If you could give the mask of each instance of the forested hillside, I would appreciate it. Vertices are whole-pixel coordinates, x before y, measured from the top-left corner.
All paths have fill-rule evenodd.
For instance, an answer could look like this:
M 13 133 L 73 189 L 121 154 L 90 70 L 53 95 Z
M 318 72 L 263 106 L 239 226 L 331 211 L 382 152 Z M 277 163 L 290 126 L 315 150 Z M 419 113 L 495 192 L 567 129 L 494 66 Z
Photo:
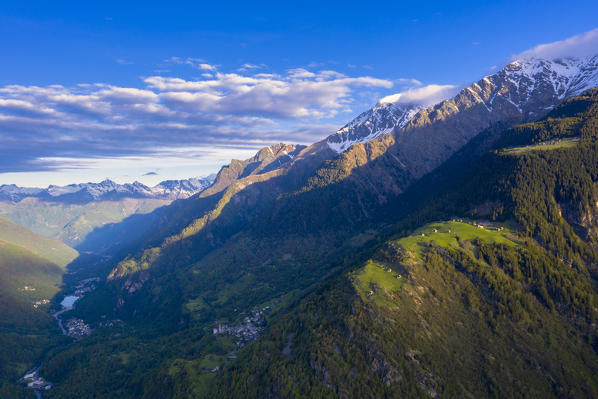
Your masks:
M 0 353 L 0 397 L 20 397 L 25 394 L 25 390 L 15 385 L 16 381 L 39 360 L 47 348 L 60 341 L 59 330 L 54 320 L 48 311 L 53 297 L 59 290 L 65 269 L 24 248 L 0 240 L 0 345 L 3 349 Z M 31 231 L 30 237 L 36 236 Z
M 426 188 L 435 195 L 425 200 L 423 207 L 395 227 L 399 232 L 424 221 L 463 218 L 463 222 L 448 221 L 428 224 L 403 237 L 402 233 L 380 245 L 374 254 L 311 295 L 277 322 L 226 371 L 215 389 L 221 396 L 250 392 L 250 397 L 400 397 L 406 395 L 414 397 L 509 397 L 513 396 L 594 397 L 597 393 L 598 355 L 596 351 L 597 276 L 596 213 L 598 209 L 598 93 L 597 89 L 563 104 L 541 122 L 520 126 L 502 133 L 488 132 L 421 183 L 445 180 L 443 190 Z M 420 184 L 411 194 L 421 199 L 427 189 Z M 483 148 L 490 146 L 494 148 L 484 153 Z

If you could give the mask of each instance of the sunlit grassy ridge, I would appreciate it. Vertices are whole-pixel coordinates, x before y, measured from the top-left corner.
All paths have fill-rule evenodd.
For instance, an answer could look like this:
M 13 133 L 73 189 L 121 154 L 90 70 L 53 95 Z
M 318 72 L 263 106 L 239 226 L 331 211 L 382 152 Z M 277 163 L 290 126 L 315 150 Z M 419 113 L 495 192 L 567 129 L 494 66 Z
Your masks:
M 415 254 L 417 260 L 421 260 L 422 248 L 423 243 L 431 243 L 438 246 L 448 248 L 460 248 L 459 241 L 472 241 L 478 239 L 487 243 L 511 245 L 517 244 L 506 236 L 513 235 L 511 231 L 501 226 L 485 223 L 478 224 L 474 222 L 447 221 L 428 224 L 418 229 L 411 235 L 397 241 L 398 244 L 406 250 Z
M 307 298 L 288 316 L 271 325 L 259 341 L 239 353 L 239 361 L 215 381 L 217 393 L 222 397 L 348 397 L 403 397 L 418 398 L 441 397 L 595 397 L 598 387 L 594 376 L 598 366 L 598 358 L 586 339 L 583 325 L 575 329 L 568 318 L 570 314 L 592 321 L 596 296 L 585 276 L 543 248 L 533 239 L 500 224 L 451 221 L 427 224 L 405 237 L 389 240 L 380 246 L 361 267 Z
M 405 278 L 400 274 L 396 272 L 389 266 L 369 260 L 366 265 L 355 274 L 355 285 L 362 298 L 367 301 L 372 300 L 380 305 L 392 305 L 385 299 L 400 289 L 405 283 Z
M 549 142 L 510 148 L 505 149 L 501 151 L 501 155 L 520 155 L 534 151 L 548 151 L 552 150 L 561 149 L 573 148 L 579 144 L 580 139 L 578 138 L 566 138 L 555 141 Z
M 471 223 L 459 221 L 447 221 L 428 224 L 416 230 L 413 234 L 395 241 L 393 243 L 406 252 L 398 265 L 397 263 L 368 260 L 363 268 L 359 269 L 351 275 L 355 287 L 362 298 L 367 301 L 372 301 L 381 306 L 394 306 L 389 298 L 396 294 L 408 281 L 405 266 L 422 263 L 425 259 L 425 248 L 435 246 L 444 248 L 461 249 L 467 245 L 471 251 L 474 242 L 482 242 L 486 244 L 502 244 L 506 246 L 513 247 L 518 244 L 511 239 L 513 235 L 512 231 L 498 225 Z

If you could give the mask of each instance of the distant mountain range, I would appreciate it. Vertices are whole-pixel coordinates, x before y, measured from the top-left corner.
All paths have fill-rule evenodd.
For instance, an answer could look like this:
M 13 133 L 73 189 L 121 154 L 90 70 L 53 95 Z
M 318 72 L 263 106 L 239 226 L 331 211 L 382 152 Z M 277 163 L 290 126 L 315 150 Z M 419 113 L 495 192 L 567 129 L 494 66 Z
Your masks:
M 0 185 L 0 201 L 18 202 L 26 198 L 37 198 L 48 201 L 83 204 L 91 201 L 114 200 L 125 198 L 149 198 L 173 200 L 187 198 L 201 191 L 213 183 L 215 175 L 203 178 L 193 178 L 181 180 L 166 180 L 152 187 L 147 186 L 137 181 L 132 183 L 120 184 L 108 179 L 98 183 L 88 183 L 72 184 L 65 186 L 59 186 L 51 185 L 47 188 L 32 188 L 20 187 L 13 184 L 9 185 Z
M 152 187 L 136 182 L 129 184 L 118 184 L 110 180 L 105 180 L 99 183 L 86 183 L 63 186 L 50 186 L 46 188 L 24 188 L 13 185 L 0 185 L 0 215 L 39 234 L 60 239 L 65 243 L 82 251 L 91 251 L 98 252 L 122 246 L 144 233 L 149 224 L 155 222 L 162 208 L 175 200 L 188 198 L 204 190 L 213 183 L 215 175 L 206 177 L 164 181 Z

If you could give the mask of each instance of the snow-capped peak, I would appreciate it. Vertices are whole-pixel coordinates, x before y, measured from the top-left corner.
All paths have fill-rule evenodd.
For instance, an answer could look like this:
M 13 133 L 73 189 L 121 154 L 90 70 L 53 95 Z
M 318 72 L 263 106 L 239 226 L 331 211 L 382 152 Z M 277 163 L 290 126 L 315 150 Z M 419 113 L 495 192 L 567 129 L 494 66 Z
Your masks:
M 379 100 L 373 108 L 361 114 L 327 139 L 327 143 L 330 148 L 338 153 L 345 151 L 356 143 L 366 142 L 405 126 L 418 111 L 452 96 L 456 92 L 456 87 L 451 85 L 430 85 L 387 96 Z
M 526 80 L 527 91 L 531 93 L 539 85 L 545 83 L 550 83 L 557 98 L 561 100 L 567 97 L 578 95 L 588 89 L 598 86 L 598 55 L 580 58 L 572 57 L 564 57 L 553 59 L 548 59 L 533 57 L 516 60 L 507 65 L 504 70 L 507 77 L 519 88 L 523 80 Z
M 18 202 L 27 197 L 35 197 L 57 201 L 84 203 L 96 200 L 112 200 L 120 198 L 145 198 L 168 199 L 172 200 L 189 197 L 203 190 L 213 183 L 214 175 L 206 178 L 193 178 L 182 180 L 166 180 L 153 187 L 149 187 L 137 181 L 132 183 L 120 184 L 108 179 L 98 183 L 84 183 L 61 186 L 50 185 L 47 189 L 33 188 L 22 188 L 15 185 L 0 185 L 0 201 Z
M 536 56 L 528 56 L 511 62 L 500 71 L 466 87 L 462 92 L 467 94 L 474 103 L 481 103 L 489 113 L 496 113 L 498 119 L 509 106 L 516 114 L 522 115 L 529 120 L 540 116 L 565 99 L 580 94 L 584 91 L 598 86 L 598 55 L 580 57 L 540 58 Z M 418 112 L 440 103 L 456 94 L 456 86 L 429 85 L 421 88 L 391 95 L 383 98 L 371 109 L 363 113 L 332 135 L 327 138 L 327 145 L 339 154 L 355 144 L 370 141 L 382 135 L 403 129 Z

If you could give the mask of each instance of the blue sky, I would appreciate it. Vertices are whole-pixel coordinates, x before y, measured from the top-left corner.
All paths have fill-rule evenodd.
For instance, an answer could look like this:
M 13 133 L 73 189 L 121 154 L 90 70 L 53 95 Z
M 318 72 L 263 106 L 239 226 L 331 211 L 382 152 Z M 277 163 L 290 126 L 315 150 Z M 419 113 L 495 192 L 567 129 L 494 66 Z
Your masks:
M 149 184 L 168 178 L 181 178 L 213 172 L 232 158 L 245 158 L 262 146 L 282 141 L 308 143 L 321 139 L 387 95 L 432 84 L 460 86 L 479 79 L 517 54 L 542 43 L 551 43 L 598 28 L 598 2 L 527 1 L 523 2 L 261 2 L 83 2 L 31 1 L 0 4 L 0 50 L 4 56 L 0 71 L 0 182 L 39 186 L 98 180 L 109 177 L 121 182 L 139 180 Z M 142 176 L 153 171 L 158 175 Z

